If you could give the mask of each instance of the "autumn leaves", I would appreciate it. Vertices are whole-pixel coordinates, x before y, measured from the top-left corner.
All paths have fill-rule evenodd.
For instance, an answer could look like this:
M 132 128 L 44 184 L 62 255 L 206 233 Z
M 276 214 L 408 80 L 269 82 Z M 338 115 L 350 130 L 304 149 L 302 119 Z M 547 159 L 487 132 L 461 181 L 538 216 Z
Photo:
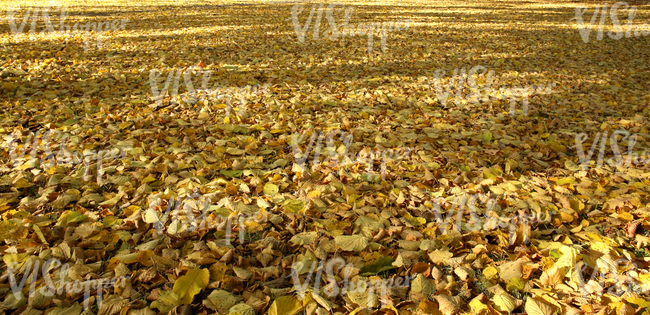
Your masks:
M 243 244 L 245 241 L 246 225 L 250 226 L 254 224 L 258 225 L 268 221 L 268 214 L 266 211 L 246 213 L 231 213 L 228 211 L 224 213 L 225 209 L 223 205 L 226 201 L 222 200 L 219 205 L 212 205 L 207 197 L 203 196 L 186 196 L 184 199 L 171 197 L 166 203 L 165 211 L 160 216 L 159 212 L 163 206 L 161 197 L 156 195 L 149 204 L 149 208 L 142 213 L 142 218 L 145 223 L 152 224 L 156 232 L 161 235 L 168 233 L 172 235 L 182 235 L 196 231 L 203 231 L 215 229 L 221 231 L 225 231 L 225 239 L 226 245 L 230 245 L 234 237 L 232 228 L 238 226 L 239 243 Z M 199 214 L 193 214 L 196 210 Z M 222 212 L 214 211 L 218 209 Z M 167 224 L 168 219 L 171 223 Z
M 575 11 L 575 18 L 580 35 L 585 43 L 590 42 L 590 34 L 600 13 L 600 18 L 598 22 L 598 31 L 596 36 L 596 40 L 602 41 L 605 23 L 608 17 L 611 19 L 614 31 L 609 31 L 607 34 L 611 39 L 618 40 L 625 36 L 626 38 L 650 35 L 650 25 L 646 24 L 640 25 L 633 24 L 637 11 L 637 6 L 630 7 L 628 3 L 619 1 L 613 4 L 607 13 L 609 4 L 597 5 L 593 14 L 587 25 L 582 17 L 587 11 L 587 7 L 577 7 Z M 622 8 L 627 9 L 627 24 L 623 27 L 620 23 L 618 18 L 619 14 L 618 10 Z
M 521 98 L 523 114 L 528 116 L 529 108 L 529 97 L 536 95 L 546 95 L 552 93 L 551 89 L 556 85 L 552 82 L 516 87 L 508 87 L 496 89 L 491 88 L 497 79 L 494 70 L 487 72 L 486 68 L 480 65 L 472 67 L 468 73 L 465 67 L 460 69 L 456 68 L 450 77 L 448 83 L 443 85 L 442 80 L 446 81 L 444 69 L 436 69 L 433 78 L 433 84 L 439 102 L 443 108 L 447 106 L 449 95 L 455 94 L 455 107 L 460 107 L 462 102 L 475 104 L 493 101 L 511 99 L 508 111 L 513 117 L 516 112 L 516 99 Z M 352 7 L 345 8 L 342 25 L 337 25 L 334 12 L 339 3 L 330 3 L 326 9 L 323 3 L 319 5 L 314 4 L 304 23 L 300 23 L 300 15 L 304 8 L 302 4 L 297 4 L 292 7 L 291 19 L 295 33 L 300 43 L 305 43 L 305 38 L 313 20 L 313 34 L 312 39 L 316 42 L 320 37 L 322 16 L 324 11 L 330 28 L 324 33 L 329 40 L 334 40 L 348 36 L 361 35 L 368 35 L 368 53 L 372 55 L 373 47 L 373 39 L 375 30 L 380 34 L 382 51 L 386 52 L 387 35 L 390 31 L 408 29 L 412 21 L 383 22 L 361 23 L 355 26 L 350 24 L 350 20 L 353 11 Z M 483 88 L 478 88 L 477 79 L 482 76 L 485 83 Z M 463 93 L 466 79 L 469 85 L 469 91 L 465 97 Z
M 68 165 L 73 167 L 82 164 L 83 180 L 88 181 L 91 179 L 92 169 L 96 168 L 97 183 L 101 185 L 103 183 L 102 176 L 105 170 L 104 161 L 110 161 L 123 158 L 126 154 L 128 147 L 119 148 L 115 147 L 103 150 L 97 150 L 93 149 L 70 151 L 66 148 L 74 139 L 70 134 L 62 133 L 57 129 L 47 130 L 40 129 L 36 133 L 30 132 L 23 141 L 22 134 L 18 134 L 15 138 L 12 137 L 8 139 L 8 152 L 12 160 L 15 167 L 38 167 L 46 171 L 54 167 L 62 165 Z M 58 153 L 54 153 L 52 149 L 58 147 L 59 149 Z M 23 143 L 22 148 L 19 143 Z M 29 152 L 28 156 L 25 155 Z
M 381 47 L 384 53 L 387 49 L 387 38 L 389 32 L 408 29 L 412 22 L 403 20 L 392 22 L 372 22 L 366 23 L 350 24 L 350 19 L 354 9 L 351 7 L 346 8 L 342 23 L 339 27 L 336 22 L 333 11 L 338 6 L 345 6 L 338 3 L 330 3 L 325 11 L 327 20 L 330 26 L 329 33 L 326 37 L 331 40 L 339 39 L 339 37 L 344 38 L 348 36 L 359 36 L 366 35 L 368 42 L 368 53 L 372 55 L 375 32 L 379 34 L 381 38 Z M 317 11 L 314 25 L 313 36 L 313 40 L 318 40 L 319 38 L 321 21 L 324 9 L 324 5 L 322 2 L 320 5 L 314 4 L 306 21 L 302 25 L 299 20 L 299 15 L 303 10 L 303 4 L 297 4 L 292 7 L 291 18 L 296 35 L 301 43 L 305 43 L 305 35 L 311 24 L 315 12 Z
M 68 294 L 72 295 L 84 293 L 84 297 L 83 310 L 87 309 L 89 306 L 91 291 L 96 291 L 96 299 L 98 308 L 101 308 L 103 291 L 112 288 L 124 288 L 130 276 L 115 277 L 111 279 L 98 279 L 82 281 L 77 280 L 71 281 L 69 272 L 72 266 L 68 263 L 62 263 L 58 258 L 49 258 L 41 264 L 41 260 L 26 260 L 27 255 L 9 254 L 2 258 L 7 264 L 8 281 L 15 301 L 26 303 L 26 298 L 23 294 L 22 291 L 26 284 L 29 284 L 29 289 L 27 297 L 32 297 L 38 294 L 42 298 L 50 298 L 54 296 L 61 298 Z M 36 291 L 35 283 L 42 270 L 41 280 L 47 285 L 41 287 Z M 55 274 L 58 268 L 58 274 L 53 282 L 51 272 Z M 17 277 L 19 268 L 23 274 L 22 278 Z M 31 281 L 27 282 L 30 277 Z
M 608 57 L 583 48 L 607 44 L 612 12 L 628 15 L 625 5 L 605 7 L 604 42 L 583 45 L 576 30 L 559 27 L 572 19 L 575 4 L 553 4 L 552 17 L 540 22 L 550 30 L 535 38 L 538 25 L 525 19 L 549 13 L 535 4 L 511 3 L 515 8 L 493 11 L 494 2 L 458 3 L 460 10 L 437 3 L 345 4 L 235 5 L 224 7 L 217 20 L 200 6 L 181 5 L 169 19 L 160 11 L 132 13 L 133 36 L 120 36 L 114 51 L 91 58 L 61 48 L 59 43 L 35 52 L 16 52 L 0 77 L 8 95 L 3 130 L 6 139 L 1 229 L 8 250 L 23 253 L 42 246 L 84 270 L 99 261 L 112 261 L 107 269 L 82 275 L 77 286 L 97 288 L 99 280 L 132 275 L 124 289 L 103 285 L 105 296 L 125 303 L 112 305 L 104 299 L 98 313 L 202 312 L 275 314 L 364 312 L 368 307 L 382 313 L 506 314 L 527 312 L 569 314 L 578 303 L 622 292 L 617 286 L 637 293 L 647 266 L 623 266 L 622 256 L 638 264 L 645 249 L 628 236 L 646 232 L 647 177 L 643 168 L 648 156 L 643 69 L 618 68 L 609 73 L 597 63 L 582 62 L 582 56 L 607 64 Z M 37 15 L 14 12 L 15 31 L 27 36 L 34 16 L 38 17 L 36 32 L 45 29 L 42 8 Z M 40 275 L 36 282 L 16 268 L 16 287 L 34 305 L 27 292 L 32 282 L 39 289 L 48 278 Z M 93 304 L 62 284 L 66 302 Z M 638 106 L 640 110 L 602 117 L 596 110 L 615 110 Z M 636 14 L 631 32 L 619 16 L 623 32 L 634 36 L 642 14 Z M 530 259 L 511 277 L 511 260 Z M 48 314 L 63 313 L 53 305 L 36 308 Z M 50 9 L 53 28 L 59 30 L 58 11 Z M 601 14 L 600 9 L 590 35 L 593 42 Z M 642 43 L 646 39 L 629 38 L 616 43 Z M 133 143 L 132 148 L 121 148 L 115 140 Z M 594 6 L 582 15 L 588 23 Z M 48 215 L 65 218 L 61 224 Z M 103 182 L 94 183 L 95 171 Z
M 20 39 L 24 34 L 25 26 L 30 24 L 29 33 L 32 38 L 37 31 L 37 23 L 42 18 L 45 28 L 40 30 L 42 34 L 59 34 L 69 36 L 81 35 L 84 36 L 84 50 L 87 52 L 90 48 L 90 41 L 94 35 L 96 42 L 96 48 L 102 48 L 102 32 L 125 30 L 129 19 L 125 18 L 109 21 L 89 21 L 84 24 L 78 22 L 65 24 L 68 17 L 69 10 L 68 6 L 59 6 L 27 7 L 22 18 L 22 22 L 18 17 L 19 24 L 16 23 L 16 13 L 19 8 L 12 6 L 7 9 L 7 18 L 12 34 L 15 39 Z M 58 31 L 52 22 L 52 18 L 49 12 L 53 12 L 59 11 Z
M 368 281 L 364 280 L 350 281 L 351 276 L 355 267 L 352 263 L 348 263 L 343 259 L 338 257 L 328 261 L 312 262 L 309 266 L 302 261 L 294 262 L 291 267 L 291 276 L 294 288 L 301 299 L 304 299 L 309 284 L 309 280 L 315 276 L 315 280 L 311 289 L 313 295 L 318 295 L 321 290 L 321 280 L 326 280 L 327 284 L 322 290 L 325 295 L 333 299 L 339 295 L 346 296 L 360 297 L 360 303 L 364 304 L 368 310 L 378 307 L 380 298 L 386 297 L 389 290 L 404 286 L 408 287 L 415 276 L 399 277 L 388 280 L 378 278 Z M 387 270 L 393 268 L 390 265 L 391 261 L 384 262 L 382 267 Z M 344 273 L 344 278 L 340 284 L 336 277 L 339 272 Z M 306 277 L 306 281 L 301 281 L 299 276 L 304 273 L 309 270 Z M 382 298 L 381 303 L 382 308 L 386 307 L 386 301 Z
M 148 83 L 151 89 L 152 95 L 157 107 L 162 107 L 164 98 L 169 98 L 169 103 L 173 105 L 182 102 L 193 104 L 209 98 L 223 101 L 227 104 L 226 111 L 226 115 L 230 117 L 230 112 L 232 107 L 231 103 L 239 102 L 238 111 L 240 117 L 246 109 L 246 99 L 256 95 L 260 95 L 268 92 L 268 85 L 248 85 L 244 87 L 233 87 L 215 86 L 209 89 L 208 85 L 212 74 L 212 70 L 205 70 L 201 67 L 196 66 L 183 69 L 172 69 L 168 74 L 162 88 L 159 91 L 158 80 L 163 73 L 163 71 L 156 69 L 150 70 L 149 79 Z M 197 76 L 201 78 L 201 87 L 197 89 L 193 82 L 193 76 Z M 186 92 L 179 95 L 179 89 L 182 77 Z
M 301 168 L 305 169 L 305 163 L 313 152 L 312 168 L 320 167 L 339 168 L 347 166 L 356 165 L 365 166 L 366 175 L 366 179 L 370 181 L 375 180 L 375 174 L 373 174 L 374 162 L 376 160 L 380 161 L 381 165 L 379 170 L 381 179 L 385 179 L 388 171 L 387 166 L 387 162 L 395 160 L 407 160 L 412 149 L 408 147 L 391 149 L 378 149 L 372 150 L 362 149 L 355 153 L 349 151 L 353 140 L 353 135 L 341 130 L 332 130 L 326 133 L 322 131 L 309 130 L 302 134 L 293 134 L 291 140 L 291 145 L 297 165 Z M 321 162 L 320 157 L 322 149 L 323 140 L 326 134 L 327 153 L 325 160 Z M 300 145 L 306 142 L 305 137 L 307 132 L 311 132 L 308 144 L 304 152 L 302 150 Z M 335 140 L 338 135 L 340 140 L 338 147 Z
M 468 73 L 465 67 L 460 69 L 456 68 L 448 82 L 445 86 L 442 79 L 446 72 L 444 69 L 436 69 L 434 76 L 434 86 L 438 99 L 443 107 L 447 107 L 450 95 L 456 94 L 454 102 L 457 107 L 461 107 L 465 103 L 477 104 L 481 103 L 486 103 L 492 100 L 503 100 L 510 99 L 509 114 L 513 117 L 516 113 L 516 97 L 521 98 L 523 114 L 528 116 L 529 110 L 529 97 L 536 95 L 547 95 L 552 93 L 552 88 L 556 83 L 549 82 L 546 87 L 542 86 L 533 85 L 522 87 L 499 88 L 498 90 L 491 87 L 495 80 L 494 69 L 488 72 L 486 67 L 480 65 L 472 67 Z M 470 86 L 468 93 L 463 94 L 466 85 Z M 484 83 L 481 88 L 477 83 L 480 78 Z
M 646 151 L 639 152 L 634 150 L 637 140 L 645 135 L 636 134 L 632 134 L 628 131 L 624 130 L 614 130 L 608 140 L 608 132 L 606 131 L 601 134 L 600 132 L 596 133 L 590 149 L 586 151 L 584 144 L 589 137 L 586 133 L 580 133 L 575 136 L 575 147 L 582 168 L 586 170 L 589 168 L 592 157 L 596 157 L 596 167 L 600 168 L 606 163 L 613 167 L 629 167 L 641 164 L 646 164 L 650 163 L 650 154 Z M 621 140 L 627 140 L 627 149 L 622 155 L 618 143 L 618 136 L 622 136 Z M 608 142 L 613 154 L 613 158 L 605 159 L 606 153 L 606 149 Z M 598 149 L 598 154 L 594 156 L 594 152 Z

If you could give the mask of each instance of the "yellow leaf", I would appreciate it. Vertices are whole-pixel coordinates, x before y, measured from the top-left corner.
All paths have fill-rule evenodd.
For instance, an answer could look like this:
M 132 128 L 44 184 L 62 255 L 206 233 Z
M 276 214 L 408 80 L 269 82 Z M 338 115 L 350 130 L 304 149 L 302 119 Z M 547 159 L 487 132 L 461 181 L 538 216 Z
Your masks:
M 489 188 L 494 194 L 499 195 L 503 195 L 505 192 L 505 190 L 497 186 L 490 186 Z
M 181 305 L 178 295 L 174 292 L 170 291 L 166 291 L 160 295 L 156 301 L 152 302 L 151 307 L 153 308 L 157 308 L 160 312 L 164 313 L 168 313 L 170 311 L 174 308 Z
M 311 296 L 317 303 L 328 311 L 330 311 L 332 308 L 331 302 L 320 296 L 320 295 L 313 292 L 312 291 Z
M 408 220 L 411 224 L 417 227 L 422 226 L 420 225 L 426 224 L 426 219 L 421 217 L 414 217 L 409 213 L 407 212 L 403 215 L 404 219 Z
M 227 291 L 223 290 L 215 290 L 206 298 L 208 299 L 203 300 L 203 304 L 207 307 L 215 311 L 219 311 L 224 312 L 234 306 L 237 301 L 233 294 Z
M 119 129 L 125 129 L 130 127 L 133 123 L 131 122 L 122 122 L 121 124 L 120 122 Z
M 494 267 L 493 266 L 489 266 L 483 270 L 483 274 L 487 280 L 490 280 L 495 279 L 498 274 L 498 270 Z
M 356 292 L 348 291 L 347 296 L 352 302 L 358 305 L 363 308 L 372 307 L 376 307 L 378 304 L 378 299 L 376 294 L 369 290 L 361 292 Z M 362 280 L 360 282 L 356 282 L 359 286 Z
M 439 307 L 436 302 L 431 301 L 424 299 L 420 301 L 419 308 L 424 314 L 441 314 L 439 310 Z M 396 312 L 397 315 L 400 312 Z
M 554 314 L 552 308 L 548 305 L 542 302 L 536 300 L 530 297 L 529 297 L 526 302 L 525 306 L 525 310 L 528 315 L 549 315 Z
M 157 179 L 151 176 L 148 176 L 141 181 L 144 185 L 144 183 L 152 182 L 156 180 Z
M 200 112 L 198 118 L 201 119 L 208 119 L 210 116 L 208 112 Z
M 448 260 L 448 259 L 453 257 L 453 253 L 450 252 L 445 250 L 436 250 L 430 253 L 429 252 L 429 257 L 432 262 L 436 264 L 438 264 L 449 261 Z
M 138 206 L 132 205 L 124 209 L 124 213 L 125 217 L 129 217 L 139 210 L 140 210 L 140 207 Z
M 321 192 L 317 190 L 314 190 L 310 192 L 306 195 L 310 198 L 319 198 L 321 196 Z
M 3 260 L 5 264 L 9 265 L 13 263 L 17 263 L 21 264 L 27 260 L 27 258 L 31 256 L 30 254 L 26 253 L 22 253 L 18 254 L 6 254 L 3 256 Z M 14 268 L 18 268 L 16 267 L 11 267 Z
M 516 305 L 515 306 L 515 301 L 510 295 L 503 293 L 502 293 L 495 296 L 494 296 L 493 300 L 496 309 L 502 312 L 505 312 L 510 313 L 515 309 Z
M 307 245 L 312 244 L 318 235 L 319 234 L 315 231 L 311 231 L 313 232 L 304 232 L 294 235 L 290 240 L 293 244 L 298 245 Z
M 49 244 L 48 243 L 45 238 L 42 232 L 38 226 L 36 225 L 32 225 L 33 228 L 39 239 L 42 243 L 47 244 Z
M 561 186 L 559 185 L 570 184 L 575 184 L 575 178 L 571 177 L 569 177 L 561 179 L 556 182 L 556 185 Z
M 555 265 L 559 268 L 562 276 L 565 276 L 569 270 L 573 269 L 576 264 L 577 258 L 579 252 L 574 248 L 565 245 L 561 245 L 560 250 L 563 254 L 558 260 Z
M 411 284 L 411 291 L 414 292 L 420 292 L 426 296 L 434 292 L 435 288 L 431 282 L 425 277 L 421 274 L 418 274 Z
M 143 219 L 145 223 L 155 223 L 159 222 L 159 220 L 158 213 L 152 208 L 148 208 L 143 214 Z
M 173 288 L 173 292 L 177 294 L 181 303 L 184 304 L 189 304 L 193 302 L 194 296 L 203 290 L 208 284 L 210 275 L 208 269 L 202 269 L 196 268 L 190 270 L 183 276 L 178 279 L 174 284 Z
M 282 296 L 277 298 L 270 307 L 268 311 L 268 315 L 294 315 L 300 312 L 302 308 L 299 300 L 292 296 Z
M 243 155 L 245 152 L 246 151 L 242 149 L 232 148 L 227 148 L 225 152 L 231 155 Z
M 368 246 L 369 242 L 368 242 L 367 238 L 361 235 L 341 235 L 335 237 L 335 242 L 337 246 L 343 250 L 348 251 L 352 251 L 356 252 L 360 251 L 364 249 Z
M 561 283 L 562 280 L 564 276 L 560 271 L 560 270 L 557 265 L 555 265 L 550 268 L 544 271 L 540 278 L 540 282 L 545 286 L 554 286 L 560 283 Z
M 489 310 L 487 306 L 479 300 L 477 299 L 472 299 L 474 300 L 470 301 L 469 305 L 474 315 L 475 314 L 481 314 L 489 312 Z
M 649 310 L 650 310 L 650 302 L 649 302 L 642 298 L 637 296 L 631 296 L 627 298 L 626 301 L 630 303 L 638 306 L 644 309 Z
M 623 213 L 618 214 L 618 219 L 629 222 L 634 220 L 634 219 L 633 215 L 627 212 Z
M 439 294 L 441 295 L 436 295 L 435 298 L 438 303 L 440 307 L 440 312 L 441 310 L 442 314 L 447 315 L 457 314 L 460 309 L 458 303 L 460 299 L 459 297 L 453 297 L 453 298 L 444 294 Z
M 506 290 L 512 292 L 512 290 L 524 291 L 524 283 L 522 279 L 518 277 L 515 277 L 511 279 L 510 280 L 506 287 Z

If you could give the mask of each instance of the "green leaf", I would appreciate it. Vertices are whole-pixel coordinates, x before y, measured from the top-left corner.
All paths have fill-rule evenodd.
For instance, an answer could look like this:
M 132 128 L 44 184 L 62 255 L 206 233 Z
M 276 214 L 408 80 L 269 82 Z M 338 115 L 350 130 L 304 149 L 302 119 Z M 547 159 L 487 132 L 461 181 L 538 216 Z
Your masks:
M 65 125 L 66 126 L 75 124 L 79 122 L 79 120 L 77 119 L 69 119 L 65 121 L 64 120 L 63 125 Z
M 245 127 L 239 126 L 235 126 L 232 131 L 235 133 L 247 134 L 249 129 Z
M 272 169 L 278 167 L 282 167 L 286 166 L 289 161 L 285 159 L 279 159 L 275 161 L 275 162 L 271 164 L 270 168 Z
M 275 195 L 279 192 L 279 190 L 278 186 L 271 183 L 266 183 L 263 189 L 263 192 L 268 195 L 274 196 Z
M 497 177 L 497 176 L 488 169 L 486 168 L 487 169 L 483 169 L 484 178 L 487 179 L 491 179 L 496 181 Z
M 553 250 L 549 251 L 549 255 L 552 257 L 560 259 L 559 258 L 563 255 L 560 251 L 556 249 L 551 249 Z
M 491 132 L 487 132 L 482 135 L 482 140 L 485 142 L 489 142 L 491 141 L 493 136 Z
M 21 291 L 18 291 L 18 298 L 16 298 L 15 294 L 11 293 L 6 295 L 4 302 L 1 305 L 2 308 L 9 309 L 16 309 L 20 308 L 26 304 L 27 304 L 28 300 L 22 293 Z
M 392 264 L 395 260 L 389 256 L 385 256 L 380 258 L 374 263 L 366 266 L 361 269 L 360 274 L 363 276 L 372 275 L 395 268 Z
M 305 208 L 305 204 L 303 201 L 295 199 L 290 199 L 292 200 L 286 200 L 283 205 L 285 211 L 292 213 L 301 213 Z
M 255 315 L 256 313 L 254 309 L 250 306 L 244 303 L 240 303 L 230 308 L 228 315 Z
M 121 224 L 123 220 L 115 216 L 105 216 L 103 220 L 103 224 L 105 227 L 109 227 L 114 225 Z
M 219 173 L 230 178 L 238 178 L 242 176 L 243 172 L 244 171 L 238 170 L 231 170 L 221 169 Z

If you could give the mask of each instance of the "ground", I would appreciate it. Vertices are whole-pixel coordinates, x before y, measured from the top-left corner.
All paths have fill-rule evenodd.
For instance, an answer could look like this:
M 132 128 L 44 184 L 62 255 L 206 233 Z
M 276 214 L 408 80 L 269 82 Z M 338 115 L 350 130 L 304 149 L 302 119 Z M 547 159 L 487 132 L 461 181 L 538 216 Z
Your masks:
M 0 249 L 4 252 L 0 281 L 0 312 L 7 314 L 228 314 L 373 314 L 645 314 L 649 312 L 650 148 L 648 125 L 650 37 L 646 33 L 650 6 L 642 3 L 617 4 L 622 36 L 609 15 L 593 15 L 600 3 L 559 1 L 344 1 L 337 4 L 293 1 L 102 1 L 20 2 L 0 0 L 0 87 L 2 150 L 0 154 Z M 637 6 L 632 31 L 627 35 L 629 6 Z M 371 43 L 363 25 L 375 27 Z M 349 28 L 343 27 L 347 9 Z

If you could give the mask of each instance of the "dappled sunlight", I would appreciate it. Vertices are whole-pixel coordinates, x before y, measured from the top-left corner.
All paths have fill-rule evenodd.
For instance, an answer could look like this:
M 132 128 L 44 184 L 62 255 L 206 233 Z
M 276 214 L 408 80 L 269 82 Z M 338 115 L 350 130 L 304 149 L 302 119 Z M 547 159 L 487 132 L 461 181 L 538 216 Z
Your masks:
M 615 14 L 602 9 L 605 2 L 550 0 L 394 0 L 388 1 L 150 0 L 24 1 L 0 0 L 0 252 L 4 256 L 0 272 L 0 313 L 133 315 L 172 314 L 388 314 L 500 315 L 511 314 L 641 314 L 650 310 L 650 93 L 650 35 L 638 26 L 650 24 L 650 5 L 630 3 L 637 11 L 621 6 Z

